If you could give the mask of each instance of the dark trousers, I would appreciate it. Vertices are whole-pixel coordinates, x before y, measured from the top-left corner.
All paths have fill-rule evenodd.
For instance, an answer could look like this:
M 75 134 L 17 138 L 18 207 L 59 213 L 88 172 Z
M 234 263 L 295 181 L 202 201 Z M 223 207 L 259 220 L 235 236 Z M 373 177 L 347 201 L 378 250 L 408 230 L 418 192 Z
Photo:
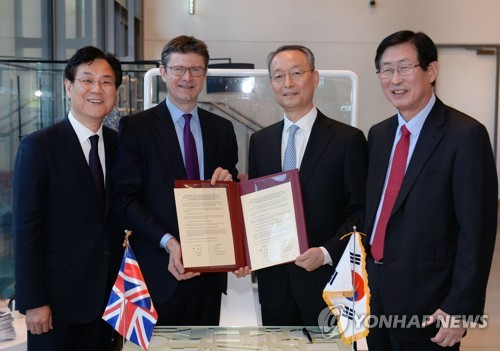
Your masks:
M 86 324 L 53 323 L 53 329 L 46 333 L 39 335 L 35 335 L 28 332 L 28 351 L 65 351 L 69 350 L 76 351 L 86 351 L 90 350 L 101 351 L 110 351 L 113 329 L 109 324 L 100 317 L 93 322 Z
M 389 328 L 375 326 L 371 326 L 367 339 L 367 343 L 369 351 L 458 351 L 460 348 L 460 342 L 452 347 L 445 348 L 433 343 L 430 339 L 422 341 L 410 342 L 401 340 L 395 337 Z M 381 316 L 385 314 L 385 309 L 381 298 L 380 277 L 384 269 L 383 264 L 378 264 L 374 262 L 373 258 L 367 257 L 367 268 L 369 279 L 370 292 L 371 296 L 370 307 L 372 316 Z
M 154 305 L 159 317 L 156 326 L 176 326 L 180 325 L 205 326 L 215 326 L 219 325 L 220 314 L 222 293 L 218 281 L 218 277 L 209 273 L 205 273 L 200 276 L 180 282 L 175 293 L 171 299 L 164 303 L 154 303 Z
M 281 306 L 267 306 L 261 305 L 262 322 L 264 326 L 318 326 L 318 318 L 321 311 L 306 311 L 301 308 L 301 303 L 295 297 L 289 282 L 287 284 L 284 301 Z M 303 288 L 307 290 L 307 287 Z

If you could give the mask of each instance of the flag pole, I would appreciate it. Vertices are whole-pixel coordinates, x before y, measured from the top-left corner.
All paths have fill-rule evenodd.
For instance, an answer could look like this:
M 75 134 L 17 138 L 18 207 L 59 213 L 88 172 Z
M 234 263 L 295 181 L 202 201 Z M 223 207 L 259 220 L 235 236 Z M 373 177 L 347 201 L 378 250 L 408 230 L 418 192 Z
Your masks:
M 129 244 L 129 238 L 132 234 L 131 230 L 126 229 L 125 231 L 125 235 L 123 245 L 126 251 Z M 125 329 L 125 327 L 122 323 L 123 327 L 123 334 L 120 333 L 121 337 L 122 337 L 121 350 L 122 351 L 124 350 L 124 347 L 126 339 L 125 334 L 126 334 Z M 126 310 L 125 306 L 126 302 L 125 292 L 124 294 L 124 298 L 122 303 L 123 313 L 123 317 L 125 321 L 126 319 Z
M 128 242 L 129 237 L 132 235 L 132 231 L 130 230 L 125 230 L 125 235 L 123 243 L 123 247 L 125 248 Z
M 352 310 L 355 311 L 355 303 L 356 289 L 354 276 L 353 272 L 355 272 L 356 271 L 355 262 L 351 260 L 351 279 L 353 291 L 353 297 L 351 302 L 352 304 Z M 352 244 L 353 246 L 352 252 L 356 255 L 356 250 L 357 230 L 357 226 L 353 226 L 353 229 L 354 239 Z M 355 325 L 356 317 L 355 319 L 353 315 L 353 321 L 352 325 L 351 325 L 353 338 L 354 338 L 355 330 Z M 354 339 L 351 344 L 351 351 L 355 350 L 354 346 L 356 342 Z

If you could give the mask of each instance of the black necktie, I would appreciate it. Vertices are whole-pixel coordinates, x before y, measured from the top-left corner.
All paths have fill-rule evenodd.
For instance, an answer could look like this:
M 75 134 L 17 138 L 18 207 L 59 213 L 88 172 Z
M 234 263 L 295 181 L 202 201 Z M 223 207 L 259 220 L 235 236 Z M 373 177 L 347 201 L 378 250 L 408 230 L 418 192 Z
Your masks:
M 104 193 L 105 195 L 104 186 L 104 176 L 99 156 L 98 151 L 98 145 L 99 135 L 94 135 L 89 138 L 91 143 L 91 147 L 89 155 L 89 167 L 97 192 L 99 199 L 104 206 Z

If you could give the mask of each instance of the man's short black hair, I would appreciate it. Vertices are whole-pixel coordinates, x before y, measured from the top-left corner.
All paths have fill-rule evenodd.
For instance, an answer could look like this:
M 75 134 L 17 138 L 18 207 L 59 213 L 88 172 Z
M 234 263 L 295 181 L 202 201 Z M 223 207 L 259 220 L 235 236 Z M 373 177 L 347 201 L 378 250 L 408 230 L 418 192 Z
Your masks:
M 84 63 L 91 64 L 94 60 L 98 59 L 102 59 L 106 61 L 112 68 L 114 72 L 115 76 L 115 87 L 117 88 L 121 85 L 122 81 L 122 75 L 123 75 L 120 61 L 116 57 L 116 56 L 110 53 L 106 53 L 97 48 L 93 46 L 85 46 L 77 51 L 69 60 L 65 68 L 65 78 L 74 84 L 76 70 L 78 66 Z

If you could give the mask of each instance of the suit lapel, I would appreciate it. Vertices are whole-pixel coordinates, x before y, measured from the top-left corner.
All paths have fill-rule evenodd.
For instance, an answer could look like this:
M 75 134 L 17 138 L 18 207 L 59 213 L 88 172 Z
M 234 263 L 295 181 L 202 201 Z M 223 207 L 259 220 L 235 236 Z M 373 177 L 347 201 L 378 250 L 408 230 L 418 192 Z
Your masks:
M 443 134 L 439 127 L 444 124 L 444 106 L 440 100 L 436 100 L 436 103 L 426 119 L 409 164 L 399 193 L 392 212 L 393 213 L 397 210 L 405 199 L 426 163 L 429 158 L 439 143 L 443 136 Z
M 187 179 L 187 177 L 180 147 L 174 124 L 172 120 L 171 115 L 166 105 L 165 100 L 153 108 L 154 117 L 152 120 L 154 124 L 154 129 L 157 131 L 160 138 L 165 144 L 164 152 L 170 156 L 175 172 L 175 178 L 180 179 Z
M 78 138 L 67 117 L 60 123 L 59 133 L 61 140 L 61 148 L 63 153 L 66 157 L 68 163 L 74 168 L 76 175 L 80 180 L 78 183 L 89 190 L 97 203 L 101 203 L 98 197 L 87 162 Z
M 325 149 L 331 141 L 335 134 L 335 131 L 332 124 L 332 121 L 325 116 L 318 110 L 318 115 L 312 127 L 311 133 L 306 147 L 300 168 L 300 176 L 302 187 L 304 188 L 313 172 L 317 164 L 321 158 Z
M 221 142 L 217 140 L 216 141 L 218 133 L 214 133 L 214 129 L 210 127 L 210 118 L 205 110 L 198 108 L 198 115 L 200 120 L 200 124 L 202 136 L 203 149 L 204 169 L 204 179 L 210 179 L 213 174 L 207 174 L 210 170 L 216 167 L 221 166 L 217 162 L 218 155 L 216 154 L 217 148 L 212 146 Z
M 269 169 L 269 174 L 278 173 L 282 171 L 281 149 L 281 145 L 284 125 L 284 121 L 282 120 L 275 124 L 273 130 L 270 131 L 271 135 L 270 139 L 266 141 L 268 145 L 267 146 L 268 153 L 266 158 L 266 162 L 269 162 L 269 167 L 265 167 L 264 169 Z
M 367 201 L 366 205 L 367 217 L 368 222 L 366 227 L 370 230 L 373 226 L 377 210 L 381 199 L 386 176 L 395 135 L 398 124 L 397 115 L 390 118 L 390 121 L 384 126 L 379 135 L 373 136 L 377 138 L 377 141 L 369 140 L 369 147 L 373 148 L 373 143 L 377 144 L 375 149 L 370 149 L 370 169 L 368 183 L 371 185 L 367 187 Z
M 105 193 L 106 199 L 105 198 L 106 216 L 111 206 L 112 196 L 110 189 L 111 184 L 110 179 L 110 174 L 114 155 L 114 151 L 116 144 L 116 133 L 107 128 L 108 127 L 103 126 L 103 131 L 105 154 L 106 180 L 105 178 L 106 185 L 106 189 Z

